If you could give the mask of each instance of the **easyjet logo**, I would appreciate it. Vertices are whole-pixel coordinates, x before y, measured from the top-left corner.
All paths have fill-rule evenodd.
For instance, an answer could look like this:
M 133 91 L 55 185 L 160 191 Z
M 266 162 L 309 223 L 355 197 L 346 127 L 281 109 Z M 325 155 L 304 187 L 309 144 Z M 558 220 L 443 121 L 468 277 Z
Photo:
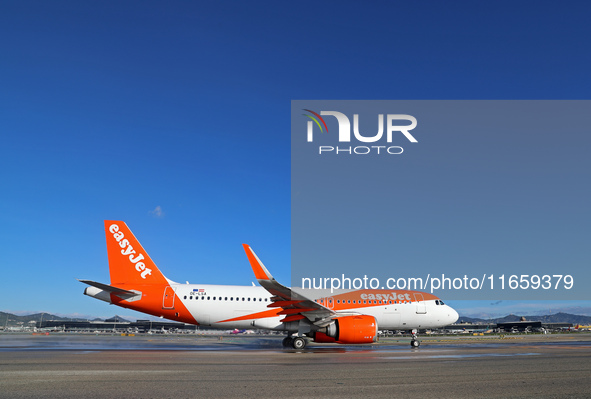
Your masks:
M 121 254 L 128 257 L 130 262 L 135 265 L 135 270 L 140 273 L 141 278 L 145 279 L 147 275 L 151 275 L 151 269 L 147 268 L 143 262 L 140 262 L 144 259 L 144 255 L 140 253 L 135 256 L 136 252 L 130 244 L 128 239 L 125 238 L 123 232 L 121 232 L 119 226 L 116 224 L 112 224 L 109 228 L 109 230 L 113 235 L 118 244 L 122 249 Z
M 390 293 L 392 294 L 362 294 L 360 295 L 361 299 L 366 300 L 382 300 L 386 301 L 393 300 L 391 301 L 398 300 L 404 301 L 406 300 L 410 301 L 411 299 L 410 295 L 408 293 L 402 294 L 398 294 L 395 292 Z

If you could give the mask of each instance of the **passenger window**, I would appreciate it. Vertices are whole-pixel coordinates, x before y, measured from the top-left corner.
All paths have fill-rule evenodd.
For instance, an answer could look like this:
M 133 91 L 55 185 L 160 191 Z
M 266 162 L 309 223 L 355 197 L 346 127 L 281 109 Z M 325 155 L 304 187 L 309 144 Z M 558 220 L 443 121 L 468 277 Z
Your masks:
M 194 298 L 191 296 L 188 298 L 191 300 Z
M 184 296 L 185 301 L 187 298 L 187 296 Z

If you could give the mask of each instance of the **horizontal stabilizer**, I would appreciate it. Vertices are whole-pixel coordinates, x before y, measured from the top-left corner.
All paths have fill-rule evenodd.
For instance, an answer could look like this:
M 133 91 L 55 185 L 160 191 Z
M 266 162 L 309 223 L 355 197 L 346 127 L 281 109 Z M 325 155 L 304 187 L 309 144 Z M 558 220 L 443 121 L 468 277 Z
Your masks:
M 100 289 L 109 293 L 114 294 L 118 296 L 134 296 L 138 294 L 137 292 L 121 289 L 110 285 L 104 284 L 89 280 L 85 280 L 77 279 L 81 282 Z

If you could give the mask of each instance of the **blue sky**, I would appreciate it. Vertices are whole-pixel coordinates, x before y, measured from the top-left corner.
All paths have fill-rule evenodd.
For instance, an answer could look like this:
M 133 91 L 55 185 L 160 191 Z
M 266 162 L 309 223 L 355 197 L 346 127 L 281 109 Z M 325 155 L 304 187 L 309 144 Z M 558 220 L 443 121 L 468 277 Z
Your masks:
M 290 281 L 290 100 L 297 99 L 588 99 L 591 88 L 588 7 L 580 2 L 514 2 L 441 4 L 435 1 L 418 3 L 360 2 L 237 3 L 24 1 L 4 3 L 0 15 L 1 76 L 0 209 L 0 266 L 5 275 L 0 284 L 0 310 L 15 312 L 32 311 L 100 316 L 137 315 L 81 295 L 84 287 L 76 278 L 108 282 L 103 219 L 124 219 L 165 274 L 172 280 L 209 283 L 248 284 L 254 279 L 240 243 L 248 242 L 280 281 Z M 589 302 L 568 303 L 562 307 L 576 307 L 591 315 Z M 508 313 L 531 308 L 531 304 L 514 303 Z M 490 305 L 461 302 L 455 306 L 467 309 Z M 548 304 L 542 302 L 537 309 L 546 310 Z

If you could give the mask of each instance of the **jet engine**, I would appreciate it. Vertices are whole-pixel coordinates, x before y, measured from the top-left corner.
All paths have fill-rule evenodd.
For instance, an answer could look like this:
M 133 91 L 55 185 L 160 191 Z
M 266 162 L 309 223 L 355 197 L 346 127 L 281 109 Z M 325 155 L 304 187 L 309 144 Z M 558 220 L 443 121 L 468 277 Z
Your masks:
M 328 326 L 317 332 L 314 337 L 314 341 L 324 343 L 335 342 L 343 344 L 358 344 L 375 342 L 377 338 L 378 328 L 376 320 L 373 316 L 365 315 L 356 315 L 354 316 L 347 316 L 335 318 Z

